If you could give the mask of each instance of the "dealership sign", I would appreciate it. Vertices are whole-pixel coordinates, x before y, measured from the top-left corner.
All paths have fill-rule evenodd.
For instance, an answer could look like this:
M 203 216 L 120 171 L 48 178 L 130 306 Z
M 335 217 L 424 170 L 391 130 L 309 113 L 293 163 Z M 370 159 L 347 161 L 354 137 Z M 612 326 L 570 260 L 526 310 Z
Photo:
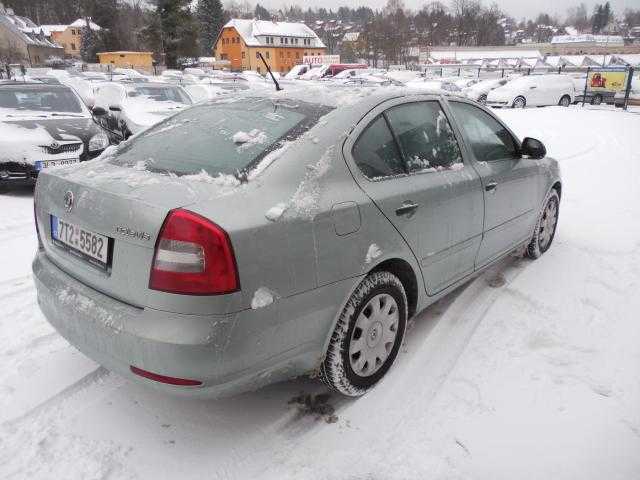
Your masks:
M 589 91 L 622 91 L 626 89 L 626 78 L 627 74 L 626 70 L 595 70 L 588 73 L 587 82 L 587 87 Z
M 318 55 L 316 56 L 303 56 L 303 64 L 321 65 L 336 64 L 340 64 L 340 55 Z

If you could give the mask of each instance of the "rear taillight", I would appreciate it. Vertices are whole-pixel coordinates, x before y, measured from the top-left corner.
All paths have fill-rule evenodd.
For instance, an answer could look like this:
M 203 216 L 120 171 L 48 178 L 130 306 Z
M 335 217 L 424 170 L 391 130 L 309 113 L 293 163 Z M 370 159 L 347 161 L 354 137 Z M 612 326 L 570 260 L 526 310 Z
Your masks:
M 156 244 L 149 284 L 150 289 L 173 293 L 193 295 L 211 295 L 231 293 L 240 289 L 234 253 L 228 235 L 222 228 L 199 215 L 187 210 L 178 209 L 169 212 L 160 231 Z

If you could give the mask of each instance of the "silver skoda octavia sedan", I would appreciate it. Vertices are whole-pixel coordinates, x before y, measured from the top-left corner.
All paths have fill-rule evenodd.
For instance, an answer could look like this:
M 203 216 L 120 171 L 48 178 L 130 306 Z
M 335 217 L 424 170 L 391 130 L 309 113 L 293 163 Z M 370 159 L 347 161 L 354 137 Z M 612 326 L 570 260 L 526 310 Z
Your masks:
M 538 140 L 527 138 L 521 142 L 490 110 L 465 99 L 394 91 L 366 94 L 349 106 L 333 106 L 288 99 L 246 97 L 197 105 L 173 116 L 91 162 L 43 172 L 37 182 L 35 204 L 39 244 L 33 267 L 40 307 L 51 324 L 77 348 L 112 371 L 164 391 L 211 397 L 232 394 L 303 374 L 316 374 L 333 389 L 353 397 L 365 393 L 385 375 L 397 356 L 409 318 L 515 249 L 536 259 L 551 246 L 558 219 L 561 185 L 558 167 Z

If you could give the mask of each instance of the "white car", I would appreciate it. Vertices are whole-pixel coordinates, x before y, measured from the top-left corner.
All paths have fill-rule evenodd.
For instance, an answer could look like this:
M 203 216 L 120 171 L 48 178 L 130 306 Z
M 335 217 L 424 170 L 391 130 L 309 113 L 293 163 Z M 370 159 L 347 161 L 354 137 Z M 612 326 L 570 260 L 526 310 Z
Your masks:
M 463 92 L 468 98 L 483 104 L 486 103 L 488 93 L 493 90 L 502 86 L 506 85 L 509 80 L 508 78 L 500 78 L 496 79 L 484 80 L 463 89 Z
M 311 68 L 309 65 L 303 64 L 299 64 L 301 65 L 294 65 L 291 69 L 284 77 L 284 78 L 289 79 L 296 79 L 308 72 Z
M 487 95 L 487 105 L 494 107 L 504 107 L 523 108 L 527 106 L 550 106 L 554 105 L 569 106 L 574 101 L 575 93 L 574 84 L 572 78 L 566 75 L 558 74 L 547 74 L 543 75 L 529 75 L 517 78 L 500 87 L 490 91 Z
M 113 82 L 106 82 L 96 87 L 95 92 L 94 114 L 100 117 L 106 127 L 113 131 L 120 132 L 125 139 L 159 122 L 165 118 L 193 104 L 193 100 L 183 88 L 177 85 L 156 83 L 125 84 Z

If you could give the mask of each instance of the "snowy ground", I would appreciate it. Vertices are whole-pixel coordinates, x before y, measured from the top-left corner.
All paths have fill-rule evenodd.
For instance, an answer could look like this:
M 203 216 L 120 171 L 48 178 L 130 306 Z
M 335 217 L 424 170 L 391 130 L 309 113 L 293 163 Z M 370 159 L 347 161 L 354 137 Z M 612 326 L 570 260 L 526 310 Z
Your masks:
M 550 108 L 499 112 L 518 134 L 538 137 L 562 164 L 564 187 L 558 235 L 550 251 L 536 262 L 509 259 L 416 317 L 396 366 L 376 389 L 359 400 L 330 397 L 327 405 L 316 402 L 306 408 L 291 399 L 302 393 L 317 395 L 325 388 L 309 380 L 296 380 L 223 401 L 193 401 L 163 396 L 123 380 L 80 355 L 54 332 L 36 308 L 29 263 L 36 245 L 32 223 L 32 195 L 28 190 L 0 196 L 0 295 L 3 310 L 0 325 L 0 478 L 71 479 L 170 479 L 459 479 L 640 479 L 640 179 L 640 115 L 606 109 Z

